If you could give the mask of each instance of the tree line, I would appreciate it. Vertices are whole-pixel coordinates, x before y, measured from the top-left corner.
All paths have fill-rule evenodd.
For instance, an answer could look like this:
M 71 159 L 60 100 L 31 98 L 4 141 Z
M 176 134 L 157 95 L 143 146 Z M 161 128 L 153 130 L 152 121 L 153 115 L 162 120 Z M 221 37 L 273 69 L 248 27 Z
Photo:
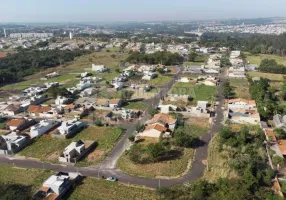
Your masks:
M 286 33 L 279 35 L 252 34 L 240 33 L 204 33 L 201 37 L 201 42 L 200 40 L 201 45 L 208 46 L 216 46 L 214 47 L 225 46 L 229 47 L 232 49 L 239 49 L 245 51 L 251 52 L 253 54 L 276 54 L 281 56 L 286 55 Z
M 275 173 L 267 164 L 267 158 L 263 143 L 265 139 L 264 132 L 260 129 L 255 132 L 257 133 L 250 133 L 248 127 L 242 127 L 238 133 L 234 133 L 229 127 L 225 127 L 217 134 L 219 150 L 230 160 L 229 167 L 236 172 L 238 177 L 234 178 L 221 178 L 212 183 L 205 180 L 201 180 L 197 181 L 187 188 L 180 187 L 172 188 L 164 188 L 157 190 L 161 200 L 162 199 L 169 200 L 173 199 L 184 200 L 182 199 L 197 200 L 213 200 L 218 199 L 225 200 L 234 199 L 232 200 L 249 199 L 266 199 L 279 200 L 283 198 L 275 194 L 271 189 L 272 183 Z
M 273 59 L 263 59 L 261 62 L 259 69 L 259 71 L 269 73 L 273 73 L 286 74 L 286 66 L 282 65 L 283 64 L 279 64 Z
M 22 50 L 19 52 L 0 59 L 0 83 L 7 83 L 21 80 L 25 76 L 31 75 L 41 70 L 65 64 L 65 63 L 73 61 L 76 57 L 90 53 L 89 51 L 81 50 L 69 51 L 71 50 L 47 50 L 43 51 L 35 50 Z
M 183 57 L 181 56 L 177 53 L 172 53 L 165 51 L 161 52 L 156 52 L 152 54 L 147 54 L 138 52 L 134 52 L 125 60 L 130 63 L 135 63 L 135 64 L 139 63 L 154 64 L 161 64 L 166 65 L 179 64 L 183 62 Z

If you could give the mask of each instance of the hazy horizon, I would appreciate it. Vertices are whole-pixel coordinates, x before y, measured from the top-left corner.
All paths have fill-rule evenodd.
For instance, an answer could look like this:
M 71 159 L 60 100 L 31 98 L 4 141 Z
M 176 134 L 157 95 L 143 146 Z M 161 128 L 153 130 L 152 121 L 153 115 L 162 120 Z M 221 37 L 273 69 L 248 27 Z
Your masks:
M 113 1 L 115 0 L 98 1 L 84 0 L 78 1 L 72 0 L 68 0 L 55 1 L 57 0 L 44 1 L 28 0 L 21 2 L 14 0 L 6 1 L 1 3 L 0 23 L 15 22 L 38 23 L 40 22 L 45 23 L 54 22 L 52 23 L 75 22 L 125 22 L 148 21 L 171 21 L 182 20 L 186 21 L 191 20 L 218 20 L 234 18 L 256 18 L 273 17 L 277 16 L 282 17 L 286 17 L 285 8 L 286 4 L 285 0 L 252 0 L 251 2 L 248 0 L 233 1 L 229 0 L 202 0 L 198 1 L 190 0 L 165 1 L 161 0 L 154 1 L 148 0 L 139 3 L 129 0 Z

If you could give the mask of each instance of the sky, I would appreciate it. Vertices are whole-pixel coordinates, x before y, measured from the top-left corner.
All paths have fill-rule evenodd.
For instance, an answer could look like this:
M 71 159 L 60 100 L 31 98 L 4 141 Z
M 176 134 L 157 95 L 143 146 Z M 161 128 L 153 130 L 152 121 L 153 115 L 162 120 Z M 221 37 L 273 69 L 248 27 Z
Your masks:
M 175 20 L 200 20 L 217 19 L 240 18 L 276 17 L 286 17 L 286 0 L 171 0 L 95 0 L 9 0 L 0 0 L 1 5 L 0 12 L 0 23 L 3 22 L 85 22 L 108 21 L 152 21 Z

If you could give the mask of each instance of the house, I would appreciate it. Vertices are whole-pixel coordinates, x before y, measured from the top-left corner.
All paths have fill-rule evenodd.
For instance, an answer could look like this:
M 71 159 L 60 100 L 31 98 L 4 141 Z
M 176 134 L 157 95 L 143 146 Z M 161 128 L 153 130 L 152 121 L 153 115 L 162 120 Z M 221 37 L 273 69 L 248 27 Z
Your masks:
M 286 140 L 279 140 L 278 143 L 278 147 L 280 151 L 283 156 L 286 156 Z
M 200 110 L 202 111 L 200 112 L 207 112 L 207 109 L 208 101 L 198 101 L 197 104 L 196 108 Z
M 9 155 L 13 155 L 13 154 L 18 152 L 28 145 L 30 142 L 30 138 L 29 140 L 28 136 L 22 135 L 18 135 L 14 132 L 11 133 L 6 135 L 4 135 L 0 136 L 0 154 Z
M 222 56 L 219 54 L 214 54 L 210 55 L 207 63 L 206 68 L 215 69 L 219 69 L 221 64 L 220 60 Z
M 122 109 L 121 113 L 121 117 L 124 119 L 130 119 L 135 118 L 136 114 L 136 112 L 130 110 L 124 109 Z
M 30 102 L 28 102 L 32 105 L 36 105 L 40 104 L 46 100 L 46 96 L 44 95 L 34 95 L 36 96 L 32 96 L 30 99 Z
M 63 96 L 58 96 L 55 101 L 55 104 L 60 106 L 61 105 L 62 105 L 66 104 L 69 100 L 69 99 Z
M 59 158 L 59 162 L 66 163 L 75 163 L 81 158 L 95 147 L 95 142 L 93 141 L 86 141 L 78 140 L 80 141 L 70 143 L 65 149 L 63 153 Z
M 56 72 L 52 72 L 54 73 L 47 74 L 45 77 L 49 79 L 49 78 L 53 78 L 59 76 L 61 76 Z
M 53 117 L 57 116 L 57 113 L 54 112 L 54 108 L 53 110 L 52 107 L 48 106 L 42 106 L 34 105 L 30 105 L 28 108 L 29 115 L 30 115 L 34 117 Z
M 167 128 L 160 124 L 152 124 L 147 126 L 146 126 L 143 132 L 139 133 L 138 136 L 141 137 L 145 137 L 160 138 L 162 134 L 164 134 L 167 130 Z
M 23 112 L 24 108 L 23 110 L 23 106 L 22 108 L 21 105 L 11 104 L 7 106 L 2 112 L 4 115 L 13 116 L 22 112 Z
M 230 99 L 225 101 L 228 103 L 228 108 L 231 109 L 243 108 L 247 109 L 251 109 L 256 108 L 256 101 L 254 100 L 248 100 L 241 98 L 238 98 L 234 99 Z
M 34 196 L 33 199 L 37 199 L 56 200 L 61 200 L 64 195 L 72 188 L 73 182 L 77 180 L 79 178 L 79 174 L 71 172 L 67 173 L 60 172 L 55 175 L 50 176 L 43 184 L 42 186 L 37 192 Z
M 60 124 L 60 122 L 56 120 L 41 120 L 39 123 L 31 127 L 30 133 L 30 137 L 32 138 L 39 137 L 44 134 L 56 127 Z
M 228 117 L 231 122 L 236 123 L 245 124 L 250 124 L 259 125 L 260 123 L 260 116 L 257 110 L 249 110 L 241 108 L 239 109 L 229 109 Z
M 108 68 L 106 66 L 102 65 L 98 65 L 92 64 L 92 66 L 91 70 L 96 72 L 97 73 L 102 73 L 108 70 Z
M 98 91 L 94 88 L 88 88 L 84 89 L 84 90 L 80 92 L 80 96 L 83 97 L 89 97 L 96 93 Z
M 123 88 L 124 86 L 123 82 L 120 82 L 114 81 L 110 84 L 117 90 L 119 90 Z
M 74 110 L 80 107 L 80 105 L 76 104 L 69 104 L 65 106 L 64 107 L 64 113 L 69 113 Z
M 156 78 L 157 74 L 153 72 L 147 72 L 149 73 L 144 73 L 144 77 L 143 75 L 142 80 L 150 80 Z
M 170 104 L 164 105 L 162 104 L 157 107 L 159 108 L 161 113 L 169 114 L 167 113 L 172 112 L 173 112 L 177 110 L 178 107 L 174 105 Z
M 228 71 L 228 76 L 234 78 L 243 78 L 247 77 L 245 75 L 245 69 L 242 65 L 241 67 L 239 66 L 233 66 L 235 67 L 230 67 Z
M 80 131 L 85 127 L 84 123 L 81 122 L 76 119 L 74 119 L 72 120 L 64 121 L 57 129 L 57 131 L 53 132 L 51 136 L 63 139 L 69 138 Z
M 13 119 L 7 123 L 7 125 L 11 131 L 17 130 L 21 131 L 29 127 L 35 123 L 35 121 L 31 119 L 27 120 L 29 119 L 25 119 L 24 118 L 20 119 Z
M 95 106 L 100 107 L 109 107 L 109 100 L 105 98 L 100 98 L 96 100 Z
M 189 83 L 190 81 L 188 77 L 181 77 L 178 81 L 178 82 L 185 83 Z
M 274 125 L 276 128 L 280 128 L 284 130 L 285 132 L 286 130 L 286 115 L 283 116 L 279 114 L 275 114 L 277 115 L 274 115 L 273 120 Z
M 123 101 L 121 99 L 115 98 L 114 99 L 110 99 L 109 103 L 109 107 L 113 108 L 117 108 L 122 106 L 123 105 Z
M 209 74 L 217 74 L 220 72 L 218 70 L 212 69 L 203 69 L 203 72 Z
M 273 144 L 276 144 L 277 143 L 277 139 L 275 135 L 274 130 L 269 128 L 265 128 L 264 131 L 267 141 L 268 141 Z
M 154 115 L 154 117 L 150 120 L 145 123 L 149 125 L 152 124 L 159 124 L 169 129 L 174 130 L 177 122 L 177 118 L 176 120 L 173 116 L 163 113 L 159 113 L 159 114 Z

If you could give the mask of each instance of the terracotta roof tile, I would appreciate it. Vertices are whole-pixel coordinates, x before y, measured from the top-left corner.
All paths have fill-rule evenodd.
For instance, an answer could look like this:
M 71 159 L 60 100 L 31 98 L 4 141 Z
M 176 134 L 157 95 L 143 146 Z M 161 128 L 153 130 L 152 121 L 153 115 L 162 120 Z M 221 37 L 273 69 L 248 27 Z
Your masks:
M 96 102 L 97 105 L 102 105 L 106 104 L 106 103 L 108 100 L 104 98 L 100 98 L 102 99 L 97 99 Z
M 167 114 L 161 113 L 155 115 L 154 116 L 151 120 L 151 123 L 155 123 L 160 122 L 167 124 L 172 124 L 176 122 L 177 120 L 172 116 Z
M 110 99 L 110 102 L 108 103 L 113 104 L 117 104 L 121 101 L 120 100 L 119 98 L 113 98 L 115 99 Z
M 154 129 L 159 131 L 162 132 L 167 130 L 164 126 L 157 124 L 154 124 L 147 126 L 144 131 L 146 131 Z
M 13 126 L 17 127 L 24 121 L 26 120 L 24 119 L 11 119 L 13 120 L 9 121 L 7 125 L 9 126 Z

